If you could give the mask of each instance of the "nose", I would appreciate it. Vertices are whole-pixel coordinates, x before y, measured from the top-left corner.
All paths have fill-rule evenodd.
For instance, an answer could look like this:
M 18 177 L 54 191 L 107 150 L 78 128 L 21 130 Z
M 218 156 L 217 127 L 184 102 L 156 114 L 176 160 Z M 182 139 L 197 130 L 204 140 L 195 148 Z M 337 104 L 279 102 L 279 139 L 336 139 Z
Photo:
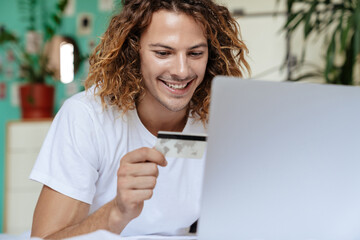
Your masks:
M 174 66 L 173 66 L 171 74 L 175 77 L 179 79 L 184 80 L 191 76 L 192 75 L 191 70 L 190 64 L 189 64 L 187 56 L 185 53 L 181 53 L 176 56 L 176 60 L 174 62 Z

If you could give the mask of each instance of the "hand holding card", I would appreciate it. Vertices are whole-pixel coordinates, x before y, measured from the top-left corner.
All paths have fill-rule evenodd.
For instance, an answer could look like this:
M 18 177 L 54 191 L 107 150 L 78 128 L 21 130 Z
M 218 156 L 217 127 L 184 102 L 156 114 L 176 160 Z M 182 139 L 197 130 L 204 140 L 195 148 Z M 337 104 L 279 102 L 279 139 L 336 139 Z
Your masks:
M 155 149 L 163 153 L 165 157 L 181 158 L 200 159 L 202 158 L 206 149 L 207 141 L 207 135 L 203 134 L 186 134 L 179 132 L 174 132 L 158 131 L 158 137 L 157 141 L 155 145 Z

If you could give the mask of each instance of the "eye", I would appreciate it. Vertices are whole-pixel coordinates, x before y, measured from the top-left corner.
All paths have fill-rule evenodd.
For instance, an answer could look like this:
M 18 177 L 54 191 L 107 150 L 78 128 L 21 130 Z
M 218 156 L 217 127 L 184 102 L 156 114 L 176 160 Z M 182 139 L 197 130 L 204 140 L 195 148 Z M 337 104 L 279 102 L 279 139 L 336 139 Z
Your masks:
M 195 57 L 199 57 L 203 55 L 203 52 L 201 51 L 198 51 L 194 52 L 190 52 L 189 55 Z
M 161 57 L 165 57 L 171 54 L 169 53 L 171 52 L 165 51 L 154 51 L 157 56 Z

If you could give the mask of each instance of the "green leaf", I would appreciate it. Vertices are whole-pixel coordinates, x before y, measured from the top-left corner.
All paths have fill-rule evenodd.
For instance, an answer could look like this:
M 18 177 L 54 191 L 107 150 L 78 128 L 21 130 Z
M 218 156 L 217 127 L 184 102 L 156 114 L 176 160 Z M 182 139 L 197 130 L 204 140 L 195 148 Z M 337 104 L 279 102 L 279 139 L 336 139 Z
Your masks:
M 61 16 L 57 15 L 54 14 L 52 17 L 53 21 L 58 25 L 60 25 L 61 21 Z
M 322 24 L 319 31 L 318 32 L 318 33 L 322 33 L 324 30 L 328 30 L 330 25 L 335 21 L 334 15 L 331 15 L 329 20 L 328 18 L 326 22 L 322 22 Z
M 329 46 L 328 47 L 326 57 L 326 65 L 324 75 L 327 82 L 330 82 L 330 78 L 329 76 L 333 69 L 334 65 L 335 53 L 336 49 L 335 40 L 336 35 L 334 34 L 332 37 L 332 39 Z
M 301 22 L 304 17 L 304 13 L 302 10 L 295 13 L 292 13 L 288 15 L 287 21 L 284 27 L 284 29 L 293 29 L 297 28 L 293 26 L 296 26 Z
M 347 85 L 351 85 L 354 83 L 353 78 L 353 74 L 355 59 L 353 53 L 354 55 L 353 49 L 353 45 L 355 38 L 355 34 L 353 33 L 351 37 L 350 43 L 347 47 L 346 51 L 345 52 L 345 60 L 340 68 L 340 74 L 338 78 L 339 83 L 342 84 Z
M 68 0 L 63 0 L 59 2 L 58 8 L 60 12 L 64 12 L 65 9 L 68 3 Z
M 53 29 L 51 26 L 47 25 L 45 27 L 46 36 L 47 34 L 48 38 L 51 38 L 55 33 L 54 27 Z
M 19 41 L 19 40 L 15 34 L 9 31 L 3 26 L 2 27 L 0 30 L 0 45 L 3 44 L 10 42 L 16 43 L 16 45 Z
M 311 78 L 318 78 L 322 77 L 322 73 L 316 72 L 308 72 L 310 73 L 306 73 L 299 76 L 295 78 L 289 80 L 292 81 L 299 81 Z
M 341 51 L 345 51 L 346 49 L 347 44 L 348 40 L 349 31 L 352 24 L 352 17 L 350 17 L 347 22 L 345 28 L 342 28 L 341 31 Z
M 313 29 L 314 27 L 311 22 L 311 19 L 314 13 L 315 15 L 317 11 L 316 12 L 317 1 L 314 1 L 309 10 L 305 15 L 307 15 L 304 18 L 304 39 L 308 39 L 307 38 Z
M 307 14 L 302 14 L 301 17 L 298 18 L 297 21 L 293 21 L 293 24 L 290 26 L 289 26 L 288 30 L 291 32 L 293 32 L 299 25 L 304 19 L 306 15 Z
M 354 49 L 354 58 L 356 58 L 360 52 L 360 0 L 357 0 L 357 5 L 356 9 L 354 13 L 354 25 L 355 27 L 353 47 Z

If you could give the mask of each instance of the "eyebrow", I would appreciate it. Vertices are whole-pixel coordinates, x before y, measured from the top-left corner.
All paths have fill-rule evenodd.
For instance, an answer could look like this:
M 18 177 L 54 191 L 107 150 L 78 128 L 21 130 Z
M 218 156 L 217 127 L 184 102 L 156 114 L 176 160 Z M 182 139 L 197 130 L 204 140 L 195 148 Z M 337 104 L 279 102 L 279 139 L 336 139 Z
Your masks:
M 175 49 L 171 47 L 163 44 L 157 43 L 155 44 L 149 44 L 150 47 L 160 47 L 171 50 L 173 50 Z M 205 43 L 201 43 L 196 45 L 195 45 L 189 48 L 189 50 L 195 49 L 201 47 L 207 47 L 209 46 Z

